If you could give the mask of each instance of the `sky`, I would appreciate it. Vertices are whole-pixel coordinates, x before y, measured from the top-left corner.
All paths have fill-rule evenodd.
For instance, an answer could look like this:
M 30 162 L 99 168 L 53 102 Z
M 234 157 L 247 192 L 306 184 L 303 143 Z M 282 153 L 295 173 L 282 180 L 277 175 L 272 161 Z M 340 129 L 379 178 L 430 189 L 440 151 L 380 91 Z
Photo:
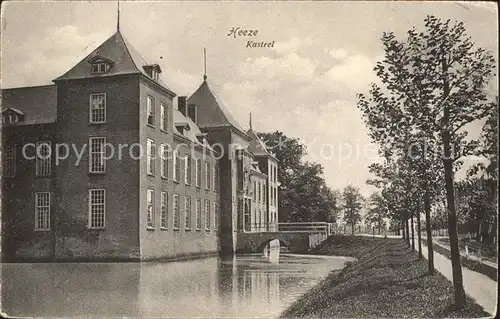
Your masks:
M 161 65 L 163 79 L 176 94 L 189 96 L 201 84 L 203 77 L 203 47 L 207 49 L 207 73 L 209 84 L 243 127 L 247 129 L 250 111 L 254 130 L 264 132 L 281 131 L 290 137 L 299 138 L 307 148 L 307 160 L 322 163 L 327 184 L 336 190 L 351 184 L 360 188 L 362 194 L 367 195 L 375 190 L 365 182 L 370 176 L 367 166 L 376 160 L 376 145 L 372 144 L 356 104 L 356 93 L 367 93 L 370 83 L 377 80 L 372 68 L 382 57 L 381 34 L 392 30 L 400 38 L 413 26 L 421 29 L 425 15 L 432 14 L 443 19 L 461 20 L 475 43 L 498 56 L 498 41 L 497 8 L 494 3 L 442 2 L 247 2 L 160 2 L 122 1 L 120 5 L 120 29 L 125 38 L 150 62 Z M 1 88 L 46 85 L 72 67 L 116 31 L 117 17 L 117 1 L 32 2 L 11 1 L 2 3 L 1 62 Z M 228 37 L 231 28 L 239 28 L 243 30 L 259 30 L 254 37 Z M 248 40 L 259 42 L 275 42 L 273 47 L 246 48 Z M 480 131 L 480 124 L 471 130 Z

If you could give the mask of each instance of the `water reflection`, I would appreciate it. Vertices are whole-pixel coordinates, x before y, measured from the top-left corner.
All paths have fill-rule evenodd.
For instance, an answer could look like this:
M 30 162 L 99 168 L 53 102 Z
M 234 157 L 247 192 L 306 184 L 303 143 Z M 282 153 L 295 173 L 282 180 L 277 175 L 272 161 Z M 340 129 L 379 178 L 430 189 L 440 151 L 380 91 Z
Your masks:
M 276 317 L 298 297 L 309 289 L 333 269 L 343 268 L 344 260 L 340 258 L 330 259 L 309 258 L 293 256 L 279 256 L 279 249 L 270 250 L 266 259 L 262 254 L 238 256 L 229 259 L 211 258 L 178 262 L 146 263 L 10 264 L 2 264 L 2 310 L 12 316 L 47 316 L 51 317 L 74 316 L 187 317 Z
M 265 258 L 274 264 L 278 264 L 279 262 L 280 248 L 280 244 L 279 240 L 275 239 L 271 241 L 270 241 L 266 247 L 265 246 L 264 251 L 263 253 Z

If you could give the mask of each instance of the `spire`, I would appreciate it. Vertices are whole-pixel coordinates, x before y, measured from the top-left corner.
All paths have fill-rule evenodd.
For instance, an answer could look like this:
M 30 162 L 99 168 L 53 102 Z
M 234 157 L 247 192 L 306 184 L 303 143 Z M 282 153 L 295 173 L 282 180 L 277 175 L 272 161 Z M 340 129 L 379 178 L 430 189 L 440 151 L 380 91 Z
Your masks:
M 253 130 L 252 125 L 252 115 L 250 111 L 249 116 L 249 124 L 250 130 Z
M 120 1 L 118 0 L 117 5 L 117 32 L 121 31 L 120 30 Z
M 204 48 L 204 75 L 203 77 L 205 82 L 207 79 L 207 72 L 206 68 L 207 70 L 206 63 L 206 48 Z

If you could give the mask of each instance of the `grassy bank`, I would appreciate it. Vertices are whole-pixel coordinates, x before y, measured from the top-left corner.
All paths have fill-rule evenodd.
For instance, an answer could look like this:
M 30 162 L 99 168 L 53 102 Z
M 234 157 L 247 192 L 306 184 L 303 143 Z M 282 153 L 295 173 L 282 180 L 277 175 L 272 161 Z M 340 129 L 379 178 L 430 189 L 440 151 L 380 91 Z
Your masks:
M 426 260 L 417 261 L 417 254 L 410 251 L 401 239 L 391 239 L 347 236 L 345 237 L 329 237 L 321 246 L 317 247 L 313 253 L 331 255 L 340 255 L 356 257 L 357 261 L 349 265 L 339 274 L 332 274 L 318 285 L 295 302 L 288 310 L 283 313 L 282 317 L 330 317 L 347 318 L 362 317 L 366 318 L 379 317 L 395 318 L 406 317 L 464 317 L 469 318 L 490 316 L 481 307 L 469 300 L 467 308 L 460 311 L 453 310 L 453 288 L 451 283 L 443 276 L 437 272 L 433 275 L 427 275 Z

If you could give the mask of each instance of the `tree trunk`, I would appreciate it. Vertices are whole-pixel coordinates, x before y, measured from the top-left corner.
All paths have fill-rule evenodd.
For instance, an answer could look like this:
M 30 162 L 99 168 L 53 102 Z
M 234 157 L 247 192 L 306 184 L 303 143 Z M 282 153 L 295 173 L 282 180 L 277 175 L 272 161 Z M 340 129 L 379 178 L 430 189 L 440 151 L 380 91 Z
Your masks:
M 415 251 L 415 242 L 414 225 L 414 217 L 412 216 L 410 217 L 411 223 L 411 234 L 412 238 L 411 239 L 411 243 L 412 251 Z
M 451 143 L 452 145 L 451 136 L 450 110 L 446 101 L 443 108 L 442 131 L 443 155 L 444 172 L 448 218 L 448 229 L 450 244 L 450 253 L 451 257 L 453 281 L 455 298 L 455 307 L 459 309 L 463 308 L 466 302 L 461 268 L 457 229 L 457 219 L 455 206 L 453 161 L 456 154 L 452 154 Z M 449 81 L 447 77 L 448 75 L 448 64 L 444 57 L 441 62 L 443 75 L 443 96 L 446 100 L 450 93 Z
M 424 198 L 424 206 L 426 225 L 427 242 L 428 252 L 428 270 L 429 274 L 433 274 L 434 272 L 434 265 L 433 256 L 434 258 L 433 250 L 432 233 L 430 216 L 430 212 L 431 208 L 429 194 L 425 191 Z
M 409 223 L 409 219 L 407 219 L 405 223 L 406 231 L 406 243 L 409 248 L 410 246 L 410 238 Z
M 418 246 L 418 259 L 421 260 L 422 258 L 422 250 L 421 233 L 421 218 L 420 213 L 421 212 L 417 213 L 417 228 Z
M 403 220 L 401 220 L 401 229 L 402 239 L 405 240 L 406 240 L 405 231 L 405 225 Z
M 482 228 L 482 224 L 481 219 L 479 222 L 478 231 L 476 239 L 476 241 L 480 241 L 479 242 L 481 241 Z
M 453 184 L 453 164 L 451 160 L 444 160 L 445 172 L 445 178 L 447 198 L 448 214 L 448 229 L 450 244 L 450 249 L 452 268 L 453 280 L 455 295 L 455 306 L 460 309 L 465 306 L 465 294 L 463 286 L 463 282 L 458 241 L 457 226 L 457 220 L 455 208 L 455 202 Z
M 451 139 L 449 117 L 449 109 L 447 105 L 444 106 L 443 123 L 444 129 L 442 133 L 443 147 L 443 157 L 445 184 L 448 219 L 448 231 L 450 243 L 450 251 L 452 266 L 452 270 L 455 298 L 455 306 L 460 309 L 464 307 L 466 302 L 464 293 L 462 273 L 460 261 L 460 256 L 458 243 L 457 224 L 457 219 L 455 206 L 454 185 L 453 158 L 455 154 L 452 154 L 451 145 Z M 447 97 L 449 93 L 449 86 L 446 78 L 445 77 L 444 86 L 444 95 Z M 443 59 L 442 63 L 443 67 L 443 73 L 446 74 L 448 68 L 445 60 Z
M 352 227 L 351 225 L 352 229 L 352 236 L 354 236 L 355 230 L 355 225 L 353 221 L 352 223 Z

